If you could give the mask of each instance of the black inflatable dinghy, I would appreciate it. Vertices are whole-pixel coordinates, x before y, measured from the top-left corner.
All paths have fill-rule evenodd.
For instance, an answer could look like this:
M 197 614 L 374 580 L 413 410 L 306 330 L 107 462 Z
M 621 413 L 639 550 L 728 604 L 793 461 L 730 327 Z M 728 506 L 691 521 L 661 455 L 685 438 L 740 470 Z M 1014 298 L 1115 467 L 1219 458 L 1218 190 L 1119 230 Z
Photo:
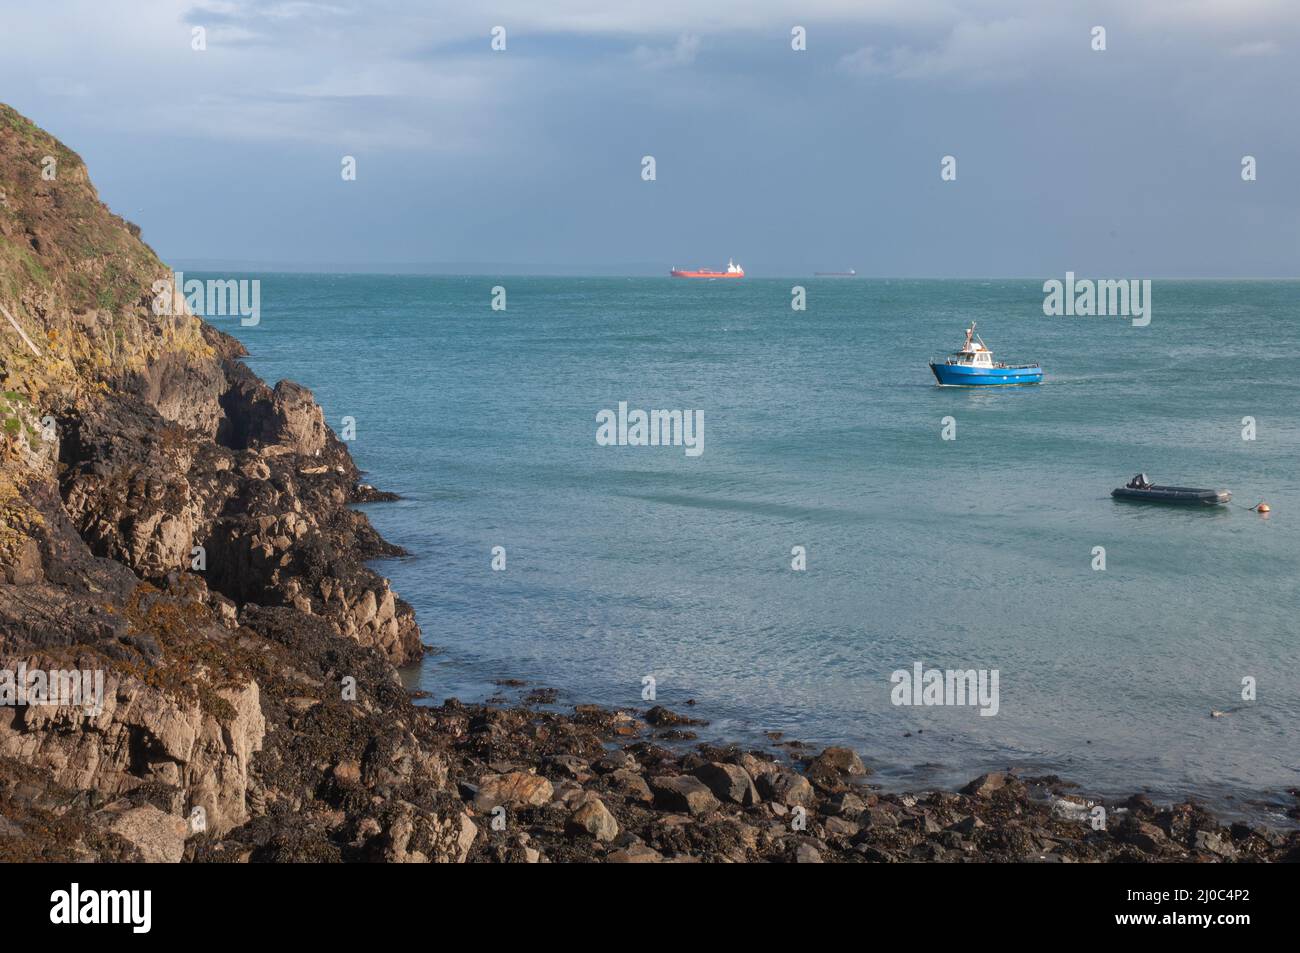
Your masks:
M 1134 501 L 1167 503 L 1189 505 L 1221 505 L 1231 501 L 1230 491 L 1186 487 L 1154 485 L 1147 481 L 1145 474 L 1140 474 L 1124 486 L 1112 490 L 1113 498 Z

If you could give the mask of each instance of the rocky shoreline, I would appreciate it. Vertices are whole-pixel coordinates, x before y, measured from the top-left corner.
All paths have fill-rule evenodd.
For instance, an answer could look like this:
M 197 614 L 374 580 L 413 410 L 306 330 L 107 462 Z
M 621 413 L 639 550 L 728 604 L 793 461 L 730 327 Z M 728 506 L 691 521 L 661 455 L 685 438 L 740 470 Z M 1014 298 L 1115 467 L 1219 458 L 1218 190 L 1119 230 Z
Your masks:
M 1157 807 L 1140 796 L 1106 806 L 1106 825 L 1095 830 L 1092 804 L 1058 779 L 986 774 L 959 792 L 889 794 L 872 788 L 857 753 L 837 747 L 794 761 L 770 751 L 701 745 L 685 750 L 690 719 L 665 709 L 549 711 L 546 689 L 515 705 L 417 705 L 396 672 L 424 652 L 414 612 L 366 562 L 398 554 L 353 506 L 391 498 L 367 485 L 308 390 L 287 381 L 268 387 L 243 364 L 240 344 L 181 308 L 162 317 L 154 306 L 157 282 L 171 275 L 138 232 L 100 203 L 79 157 L 8 107 L 0 108 L 0 298 L 17 323 L 0 348 L 4 425 L 0 475 L 0 670 L 94 670 L 105 674 L 100 710 L 31 705 L 0 707 L 0 859 L 14 861 L 744 862 L 749 861 L 1268 861 L 1300 859 L 1300 835 L 1220 823 L 1195 804 Z M 59 159 L 56 179 L 41 176 L 50 155 Z

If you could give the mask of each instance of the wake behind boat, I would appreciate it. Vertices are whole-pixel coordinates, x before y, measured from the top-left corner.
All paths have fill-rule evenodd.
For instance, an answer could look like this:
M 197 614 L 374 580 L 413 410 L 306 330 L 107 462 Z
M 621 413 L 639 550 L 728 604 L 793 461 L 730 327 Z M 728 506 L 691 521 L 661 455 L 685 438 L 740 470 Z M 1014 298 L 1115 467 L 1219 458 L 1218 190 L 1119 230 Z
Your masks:
M 1161 486 L 1150 483 L 1145 474 L 1138 474 L 1123 487 L 1116 488 L 1111 492 L 1114 498 L 1127 501 L 1167 503 L 1185 505 L 1222 505 L 1231 501 L 1231 493 L 1226 490 L 1219 490 L 1173 486 Z
M 931 360 L 929 365 L 940 386 L 986 386 L 1032 384 L 1040 383 L 1044 374 L 1039 364 L 1010 365 L 992 360 L 992 353 L 975 333 L 975 322 L 971 323 L 961 350 L 953 353 L 942 363 Z

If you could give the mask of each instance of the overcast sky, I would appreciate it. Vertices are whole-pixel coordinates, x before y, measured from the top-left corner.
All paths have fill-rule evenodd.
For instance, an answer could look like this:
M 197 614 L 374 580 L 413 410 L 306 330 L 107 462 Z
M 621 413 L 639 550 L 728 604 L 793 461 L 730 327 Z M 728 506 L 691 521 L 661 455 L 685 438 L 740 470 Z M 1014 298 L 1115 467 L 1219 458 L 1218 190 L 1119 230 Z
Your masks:
M 466 4 L 408 0 L 213 0 L 49 0 L 21 5 L 6 0 L 0 20 L 0 96 L 82 154 L 107 204 L 138 224 L 163 259 L 347 265 L 377 270 L 394 263 L 474 262 L 556 266 L 595 272 L 722 264 L 732 255 L 756 276 L 856 267 L 862 274 L 908 276 L 1259 276 L 1300 275 L 1300 6 L 1296 0 L 820 0 L 787 3 L 721 0 L 535 0 Z M 1242 182 L 1242 156 L 1257 157 L 1258 181 Z M 957 157 L 957 180 L 940 181 L 944 155 Z M 357 181 L 340 177 L 342 156 L 357 157 Z M 641 180 L 643 155 L 656 157 L 657 181 Z M 1091 50 L 1093 26 L 1106 27 L 1106 52 Z M 807 51 L 791 50 L 791 28 L 807 30 Z M 494 26 L 506 28 L 506 51 L 490 49 Z M 195 26 L 206 28 L 206 51 L 191 49 Z

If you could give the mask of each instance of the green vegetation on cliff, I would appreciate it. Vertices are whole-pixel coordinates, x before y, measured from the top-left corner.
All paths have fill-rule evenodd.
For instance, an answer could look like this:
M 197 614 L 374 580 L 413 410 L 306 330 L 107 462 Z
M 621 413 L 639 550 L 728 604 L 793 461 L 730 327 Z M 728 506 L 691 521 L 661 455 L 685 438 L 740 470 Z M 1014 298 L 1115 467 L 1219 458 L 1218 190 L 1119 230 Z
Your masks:
M 206 361 L 212 350 L 203 339 L 200 322 L 188 316 L 159 316 L 152 314 L 153 283 L 168 276 L 169 270 L 140 238 L 140 229 L 111 212 L 99 199 L 79 156 L 10 107 L 0 103 L 0 301 L 42 351 L 34 356 L 5 320 L 0 325 L 0 388 L 20 393 L 42 409 L 48 400 L 73 401 L 87 393 L 118 386 L 167 353 Z

